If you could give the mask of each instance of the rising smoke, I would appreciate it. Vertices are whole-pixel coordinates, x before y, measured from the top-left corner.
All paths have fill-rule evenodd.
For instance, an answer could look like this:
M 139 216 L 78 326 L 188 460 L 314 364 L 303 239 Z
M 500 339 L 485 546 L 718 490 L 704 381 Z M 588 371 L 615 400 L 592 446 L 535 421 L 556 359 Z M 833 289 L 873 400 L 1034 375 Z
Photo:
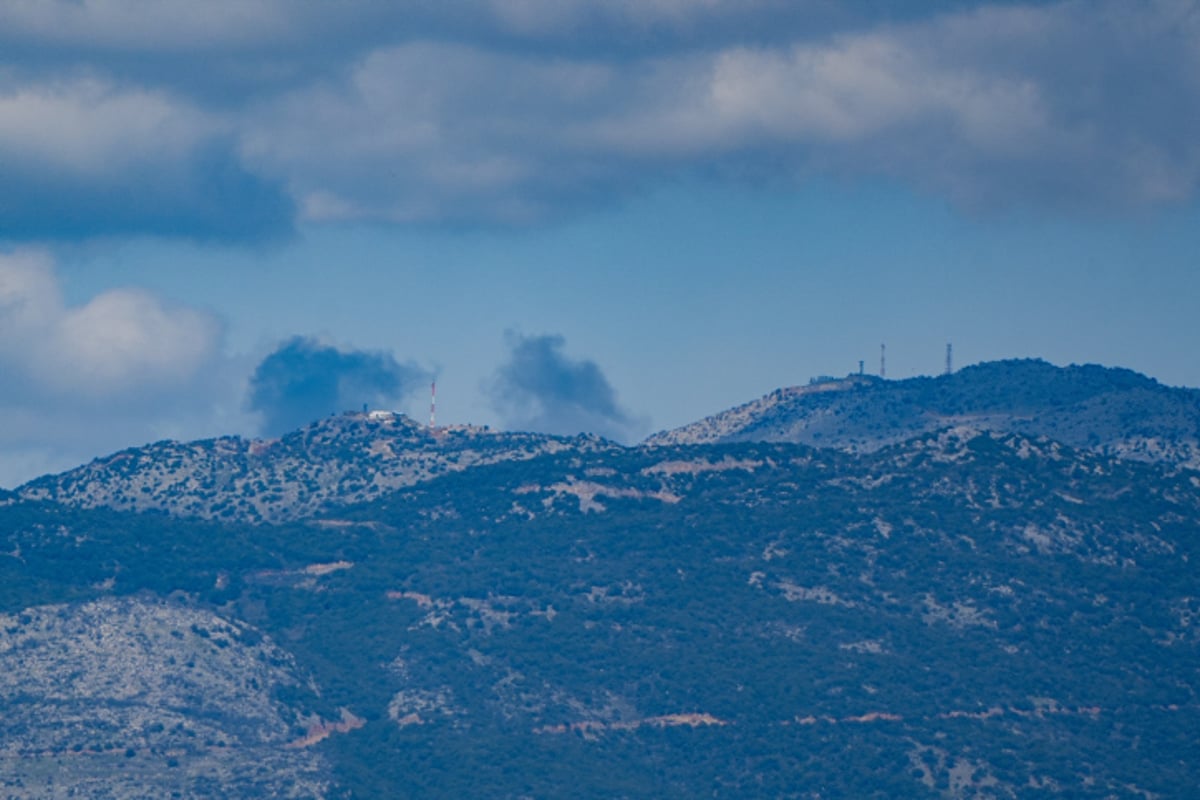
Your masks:
M 563 353 L 565 339 L 559 335 L 524 336 L 510 331 L 506 336 L 510 352 L 509 360 L 498 369 L 488 387 L 492 405 L 508 427 L 564 435 L 588 432 L 623 441 L 639 437 L 647 426 L 646 420 L 635 417 L 619 403 L 614 389 L 598 365 L 591 360 L 570 358 Z
M 377 351 L 343 350 L 307 337 L 295 337 L 282 344 L 259 364 L 251 378 L 248 405 L 263 418 L 262 432 L 269 436 L 278 436 L 331 413 L 359 408 L 364 404 L 376 407 L 393 407 L 430 378 L 429 373 L 412 363 L 401 364 L 390 353 Z

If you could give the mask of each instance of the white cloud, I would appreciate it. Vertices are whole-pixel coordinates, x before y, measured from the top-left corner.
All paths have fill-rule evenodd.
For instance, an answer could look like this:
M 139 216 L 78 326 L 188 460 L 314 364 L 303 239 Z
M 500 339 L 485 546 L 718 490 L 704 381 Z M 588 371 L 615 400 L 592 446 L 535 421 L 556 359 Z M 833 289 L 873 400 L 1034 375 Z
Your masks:
M 970 205 L 1012 202 L 1039 205 L 1138 205 L 1187 200 L 1200 183 L 1200 82 L 1186 69 L 1200 51 L 1200 26 L 1166 34 L 1153 26 L 1135 25 L 1108 5 L 1109 15 L 1081 32 L 1075 29 L 1085 8 L 1073 4 L 1042 9 L 991 9 L 785 46 L 724 48 L 688 65 L 673 82 L 642 78 L 645 100 L 579 130 L 615 155 L 690 162 L 731 158 L 752 162 L 762 153 L 772 168 L 787 164 L 800 176 L 825 168 L 851 174 L 895 176 Z M 1127 65 L 1114 53 L 1150 50 L 1161 38 L 1168 47 L 1152 60 L 1131 56 Z M 1125 103 L 1139 99 L 1147 107 L 1135 115 Z M 1148 103 L 1141 94 L 1149 90 L 1160 95 Z
M 144 291 L 133 289 L 119 289 L 105 292 L 79 308 L 65 310 L 48 345 L 62 366 L 46 378 L 67 388 L 114 394 L 126 392 L 131 386 L 170 387 L 191 381 L 201 366 L 212 357 L 218 340 L 219 327 L 211 316 L 186 308 L 168 308 L 157 298 Z
M 589 169 L 556 131 L 598 101 L 615 103 L 614 69 L 602 63 L 542 59 L 495 53 L 461 45 L 418 43 L 372 53 L 343 83 L 331 83 L 292 92 L 253 116 L 243 141 L 245 157 L 272 176 L 287 179 L 312 219 L 362 217 L 407 222 L 448 219 L 522 221 L 524 202 L 534 207 L 559 188 L 569 194 L 587 182 Z
M 114 289 L 98 295 L 82 306 L 65 306 L 51 260 L 43 254 L 27 251 L 0 256 L 0 359 L 9 375 L 22 376 L 23 384 L 16 393 L 37 400 L 77 398 L 126 400 L 192 387 L 199 372 L 216 358 L 221 336 L 221 324 L 211 315 L 191 308 L 170 305 L 147 292 L 135 289 Z
M 0 8 L 0 23 L 7 30 L 25 37 L 54 42 L 110 47 L 130 47 L 165 50 L 183 45 L 242 44 L 277 39 L 291 28 L 294 15 L 289 13 L 290 4 L 274 0 L 210 0 L 200 3 L 181 0 L 40 0 L 8 0 Z M 294 5 L 309 6 L 313 3 L 302 2 Z
M 142 290 L 118 289 L 105 292 L 78 306 L 65 304 L 51 259 L 40 252 L 22 251 L 0 255 L 0 451 L 0 474 L 18 475 L 30 465 L 71 463 L 126 444 L 209 428 L 234 405 L 241 389 L 220 352 L 222 327 L 210 313 L 170 303 Z
M 222 133 L 222 123 L 164 92 L 116 86 L 93 76 L 0 88 L 0 158 L 31 160 L 36 168 L 71 173 L 96 181 L 113 181 L 129 170 L 171 169 L 202 141 Z
M 1116 208 L 1188 201 L 1200 185 L 1200 14 L 1191 0 L 954 4 L 883 18 L 872 3 L 705 0 L 479 0 L 456 6 L 352 0 L 336 8 L 319 2 L 143 3 L 138 0 L 24 0 L 0 6 L 0 43 L 23 32 L 22 47 L 39 55 L 0 74 L 0 220 L 14 239 L 54 238 L 76 221 L 75 239 L 108 232 L 253 238 L 283 231 L 296 209 L 311 222 L 364 219 L 396 222 L 525 223 L 580 210 L 692 170 L 802 180 L 814 173 L 894 178 L 965 205 Z M 204 177 L 215 173 L 230 179 L 214 187 Z
M 423 42 L 375 50 L 344 78 L 293 91 L 255 116 L 244 139 L 246 156 L 266 172 L 289 181 L 312 220 L 369 217 L 407 222 L 446 219 L 521 221 L 687 170 L 732 164 L 775 174 L 781 165 L 800 179 L 815 171 L 895 177 L 969 205 L 1007 204 L 1128 206 L 1185 200 L 1200 185 L 1200 115 L 1200 82 L 1180 70 L 1195 63 L 1200 29 L 1156 26 L 1129 18 L 1170 14 L 1169 2 L 1135 15 L 1116 4 L 985 8 L 904 24 L 888 24 L 818 40 L 751 46 L 737 44 L 630 58 L 494 51 L 480 46 Z M 1157 95 L 1135 119 L 1123 111 L 1123 104 L 1153 83 Z M 542 4 L 531 0 L 507 12 L 537 16 Z M 584 2 L 557 13 L 583 13 Z M 664 3 L 662 14 L 688 4 Z M 1154 60 L 1142 55 L 1158 46 Z

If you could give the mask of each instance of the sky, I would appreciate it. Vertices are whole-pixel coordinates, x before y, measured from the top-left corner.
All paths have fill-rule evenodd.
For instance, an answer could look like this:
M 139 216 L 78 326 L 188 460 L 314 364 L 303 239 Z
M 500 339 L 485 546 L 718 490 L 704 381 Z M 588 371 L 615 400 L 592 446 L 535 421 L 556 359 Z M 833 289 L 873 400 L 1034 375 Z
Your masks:
M 0 487 L 160 438 L 273 437 L 339 409 L 392 408 L 426 420 L 431 382 L 437 380 L 438 421 L 562 433 L 590 431 L 628 443 L 816 376 L 878 371 L 884 343 L 889 379 L 941 373 L 950 342 L 956 366 L 1015 356 L 1129 367 L 1171 385 L 1200 386 L 1200 197 L 1200 0 L 887 3 L 874 0 L 465 0 L 456 3 L 288 0 L 10 0 L 0 5 Z

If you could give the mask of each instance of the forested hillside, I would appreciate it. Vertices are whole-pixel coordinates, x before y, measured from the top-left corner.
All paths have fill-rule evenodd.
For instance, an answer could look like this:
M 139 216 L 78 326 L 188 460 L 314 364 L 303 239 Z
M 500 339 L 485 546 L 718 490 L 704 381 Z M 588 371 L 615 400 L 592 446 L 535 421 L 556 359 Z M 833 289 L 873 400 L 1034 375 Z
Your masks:
M 390 494 L 281 526 L 207 522 L 22 501 L 0 508 L 6 658 L 57 679 L 7 683 L 3 705 L 23 724 L 2 736 L 8 797 L 43 797 L 75 776 L 84 797 L 203 796 L 223 785 L 222 796 L 767 797 L 1176 797 L 1199 787 L 1196 618 L 1200 589 L 1193 568 L 1200 530 L 1200 478 L 1190 471 L 1124 461 L 1025 436 L 946 431 L 862 455 L 765 443 L 564 451 L 451 472 Z M 131 639 L 144 644 L 124 661 L 145 683 L 93 691 L 66 716 L 69 675 L 103 673 Z M 170 720 L 127 710 L 153 694 L 148 685 L 172 686 Z M 239 685 L 255 715 L 212 705 L 208 694 Z M 87 779 L 108 770 L 124 777 L 108 788 Z M 245 771 L 243 756 L 270 769 Z

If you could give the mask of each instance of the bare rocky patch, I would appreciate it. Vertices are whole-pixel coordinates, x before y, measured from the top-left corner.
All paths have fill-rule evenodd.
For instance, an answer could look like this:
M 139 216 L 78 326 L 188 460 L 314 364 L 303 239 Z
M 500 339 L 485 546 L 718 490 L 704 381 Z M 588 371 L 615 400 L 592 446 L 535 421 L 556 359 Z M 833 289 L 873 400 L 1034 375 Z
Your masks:
M 208 788 L 219 786 L 222 798 L 322 798 L 328 791 L 328 766 L 318 753 L 294 747 L 316 717 L 310 710 L 279 700 L 281 690 L 294 697 L 314 694 L 298 673 L 292 657 L 248 625 L 166 601 L 142 599 L 107 599 L 80 605 L 40 606 L 0 617 L 0 704 L 4 709 L 4 724 L 0 728 L 0 772 L 5 798 L 89 798 L 207 796 Z

